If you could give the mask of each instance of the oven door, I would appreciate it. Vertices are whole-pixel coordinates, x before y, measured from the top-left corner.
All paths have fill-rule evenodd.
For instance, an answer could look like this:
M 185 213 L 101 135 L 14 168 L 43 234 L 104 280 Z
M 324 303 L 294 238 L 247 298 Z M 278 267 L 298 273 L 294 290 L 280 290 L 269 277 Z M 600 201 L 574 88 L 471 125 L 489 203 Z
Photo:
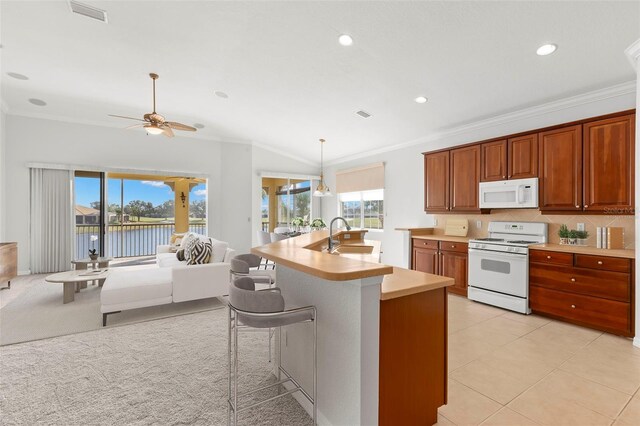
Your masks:
M 473 287 L 479 288 L 524 298 L 528 297 L 528 255 L 472 249 L 468 249 L 469 264 L 468 275 L 468 284 Z

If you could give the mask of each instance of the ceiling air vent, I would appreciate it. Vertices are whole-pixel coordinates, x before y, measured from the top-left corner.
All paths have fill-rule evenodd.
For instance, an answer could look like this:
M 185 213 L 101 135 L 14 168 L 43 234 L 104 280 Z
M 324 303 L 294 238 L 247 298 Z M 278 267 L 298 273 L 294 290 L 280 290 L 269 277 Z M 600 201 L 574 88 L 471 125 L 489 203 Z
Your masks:
M 372 115 L 362 110 L 359 111 L 357 111 L 356 114 L 363 118 L 368 118 Z
M 106 11 L 84 4 L 74 0 L 69 0 L 70 7 L 72 12 L 107 23 L 107 15 Z

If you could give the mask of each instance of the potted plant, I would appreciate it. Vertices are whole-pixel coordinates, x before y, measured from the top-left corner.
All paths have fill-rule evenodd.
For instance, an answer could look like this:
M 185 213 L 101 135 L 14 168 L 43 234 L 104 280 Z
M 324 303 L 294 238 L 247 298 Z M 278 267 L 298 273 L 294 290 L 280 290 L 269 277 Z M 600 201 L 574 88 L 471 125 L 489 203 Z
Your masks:
M 296 217 L 292 219 L 291 224 L 293 228 L 294 231 L 296 232 L 300 231 L 300 229 L 304 224 L 304 219 L 301 217 Z
M 90 238 L 92 249 L 89 250 L 89 255 L 90 259 L 94 261 L 97 260 L 98 256 L 97 252 L 95 248 L 95 241 L 99 240 L 97 235 L 91 235 Z
M 326 224 L 322 218 L 317 218 L 313 219 L 310 225 L 313 230 L 320 230 L 326 228 Z
M 589 236 L 589 235 L 588 231 L 584 230 L 582 231 L 575 231 L 577 236 L 578 241 L 578 245 L 586 245 L 586 240 Z
M 576 245 L 577 243 L 577 232 L 579 231 L 574 230 L 570 230 L 569 233 L 569 244 L 572 245 Z
M 568 238 L 569 240 L 569 230 L 566 224 L 562 224 L 559 229 L 558 231 L 558 235 L 560 238 L 560 244 L 567 244 L 569 243 Z

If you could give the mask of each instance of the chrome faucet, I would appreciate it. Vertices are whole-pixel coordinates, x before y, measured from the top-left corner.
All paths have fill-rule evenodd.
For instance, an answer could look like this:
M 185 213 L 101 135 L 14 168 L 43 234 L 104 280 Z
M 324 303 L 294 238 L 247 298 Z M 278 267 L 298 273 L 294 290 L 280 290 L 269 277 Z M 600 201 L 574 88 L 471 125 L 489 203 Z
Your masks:
M 351 229 L 350 225 L 346 222 L 348 221 L 342 217 L 335 217 L 335 218 L 331 220 L 329 228 L 329 234 L 328 251 L 331 252 L 333 248 L 334 244 L 336 244 L 340 242 L 338 241 L 333 239 L 333 225 L 336 220 L 341 220 L 345 223 L 347 231 Z

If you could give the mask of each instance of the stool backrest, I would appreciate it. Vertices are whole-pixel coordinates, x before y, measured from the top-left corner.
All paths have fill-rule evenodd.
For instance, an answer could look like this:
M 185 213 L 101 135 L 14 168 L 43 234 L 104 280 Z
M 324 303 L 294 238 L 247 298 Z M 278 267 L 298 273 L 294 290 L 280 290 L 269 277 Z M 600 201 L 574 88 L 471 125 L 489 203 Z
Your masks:
M 255 291 L 255 283 L 251 277 L 241 277 L 233 280 L 229 288 L 229 302 L 235 308 L 242 311 L 258 313 L 266 313 L 283 312 L 285 306 L 283 297 L 280 293 L 269 291 Z
M 265 231 L 258 230 L 257 232 L 258 238 L 258 243 L 260 246 L 265 245 L 271 243 L 271 240 L 270 233 Z
M 244 254 L 236 255 L 235 258 L 236 259 L 246 262 L 248 264 L 249 268 L 254 268 L 259 267 L 261 263 L 261 259 L 259 256 L 249 253 L 248 254 Z
M 275 232 L 270 234 L 271 240 L 271 242 L 274 242 L 284 240 L 288 238 L 286 235 L 277 233 L 276 234 Z

